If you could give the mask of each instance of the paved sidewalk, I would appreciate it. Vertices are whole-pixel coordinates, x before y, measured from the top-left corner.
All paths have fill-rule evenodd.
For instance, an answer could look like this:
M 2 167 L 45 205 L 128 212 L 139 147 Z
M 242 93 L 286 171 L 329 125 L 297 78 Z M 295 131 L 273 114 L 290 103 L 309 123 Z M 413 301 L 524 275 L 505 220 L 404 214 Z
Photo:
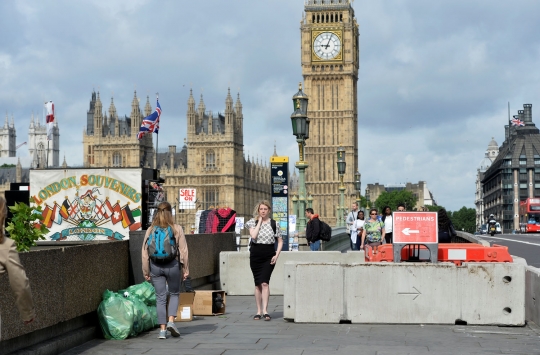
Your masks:
M 283 296 L 272 296 L 269 309 L 273 319 L 269 321 L 251 319 L 256 311 L 253 297 L 239 296 L 229 296 L 227 300 L 227 314 L 220 317 L 206 317 L 185 323 L 176 323 L 181 333 L 181 338 L 157 339 L 158 329 L 123 341 L 105 340 L 96 339 L 62 354 L 64 355 L 87 354 L 180 354 L 185 355 L 196 354 L 251 355 L 255 354 L 298 355 L 339 354 L 370 355 L 435 354 L 439 355 L 468 354 L 540 354 L 540 329 L 534 325 L 523 327 L 420 325 L 297 324 L 283 321 Z

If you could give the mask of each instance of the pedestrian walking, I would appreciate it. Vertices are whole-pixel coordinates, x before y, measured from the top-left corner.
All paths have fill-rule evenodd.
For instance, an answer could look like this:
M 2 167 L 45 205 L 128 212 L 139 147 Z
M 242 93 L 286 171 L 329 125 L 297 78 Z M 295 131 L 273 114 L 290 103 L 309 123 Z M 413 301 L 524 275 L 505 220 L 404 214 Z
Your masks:
M 305 211 L 305 215 L 308 220 L 306 228 L 306 239 L 311 251 L 318 251 L 321 243 L 319 235 L 320 234 L 321 226 L 318 214 L 314 214 L 314 210 L 311 208 L 307 208 Z
M 354 225 L 354 230 L 351 234 L 351 242 L 353 246 L 353 250 L 360 250 L 362 232 L 363 232 L 365 221 L 364 213 L 363 211 L 359 211 L 357 215 L 357 219 L 355 221 Z
M 398 212 L 402 212 L 406 211 L 405 205 L 401 203 L 399 205 L 398 203 L 397 210 Z
M 384 223 L 378 219 L 377 209 L 371 209 L 369 218 L 364 225 L 364 229 L 362 235 L 360 248 L 364 248 L 364 246 L 369 246 L 373 248 L 373 254 L 377 254 L 378 250 L 378 246 L 382 244 L 382 240 L 384 239 L 385 235 Z
M 352 235 L 355 230 L 354 228 L 354 224 L 357 218 L 358 212 L 358 204 L 354 201 L 351 206 L 351 210 L 347 216 L 346 221 L 347 229 L 347 233 L 351 238 L 350 247 L 351 245 L 351 250 L 355 250 L 353 247 L 352 239 Z
M 250 267 L 253 273 L 255 288 L 255 297 L 257 308 L 257 314 L 252 318 L 259 321 L 262 317 L 266 321 L 270 321 L 271 317 L 268 313 L 268 307 L 270 292 L 269 282 L 273 271 L 283 246 L 282 235 L 278 224 L 270 218 L 271 214 L 271 206 L 268 201 L 264 200 L 256 205 L 252 218 L 244 225 L 248 228 L 250 235 Z M 276 238 L 278 242 L 277 251 L 275 247 Z
M 383 208 L 382 222 L 384 222 L 385 236 L 385 240 L 386 244 L 391 244 L 393 241 L 393 218 L 391 209 L 388 205 Z
M 446 210 L 442 207 L 438 212 L 438 243 L 451 243 L 452 238 L 457 236 L 455 229 L 452 222 L 448 216 Z
M 144 277 L 147 281 L 151 281 L 155 289 L 156 294 L 158 321 L 160 328 L 158 339 L 166 339 L 168 330 L 174 338 L 179 337 L 180 333 L 174 322 L 178 308 L 180 288 L 182 280 L 186 280 L 189 275 L 188 250 L 184 233 L 182 227 L 174 223 L 171 205 L 167 202 L 161 202 L 158 206 L 150 228 L 146 232 L 142 248 L 142 269 Z M 169 302 L 167 306 L 167 288 L 169 295 Z
M 7 213 L 6 206 L 6 200 L 0 196 L 0 275 L 7 273 L 12 291 L 15 296 L 15 304 L 24 323 L 28 324 L 34 321 L 35 315 L 35 311 L 29 281 L 26 275 L 25 269 L 21 263 L 16 247 L 15 242 L 11 239 L 4 236 L 4 225 Z M 0 337 L 1 339 L 1 330 Z M 1 318 L 0 323 L 1 326 Z

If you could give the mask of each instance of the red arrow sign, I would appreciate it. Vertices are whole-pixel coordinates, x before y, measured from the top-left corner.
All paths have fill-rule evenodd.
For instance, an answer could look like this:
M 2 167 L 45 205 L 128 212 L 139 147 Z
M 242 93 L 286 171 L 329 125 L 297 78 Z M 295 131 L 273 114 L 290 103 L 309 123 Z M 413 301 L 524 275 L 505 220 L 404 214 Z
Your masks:
M 436 212 L 393 212 L 393 243 L 414 244 L 432 244 L 438 242 L 438 221 Z

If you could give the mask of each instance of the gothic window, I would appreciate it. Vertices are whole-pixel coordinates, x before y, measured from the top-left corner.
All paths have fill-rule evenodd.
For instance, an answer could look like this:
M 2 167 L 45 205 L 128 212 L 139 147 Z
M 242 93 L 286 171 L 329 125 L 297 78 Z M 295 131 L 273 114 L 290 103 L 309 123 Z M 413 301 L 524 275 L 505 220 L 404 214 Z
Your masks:
M 209 150 L 206 154 L 206 167 L 209 168 L 213 168 L 216 166 L 215 157 L 215 153 L 213 150 Z
M 113 153 L 113 161 L 112 166 L 115 167 L 120 167 L 122 164 L 122 158 L 121 153 L 117 152 Z

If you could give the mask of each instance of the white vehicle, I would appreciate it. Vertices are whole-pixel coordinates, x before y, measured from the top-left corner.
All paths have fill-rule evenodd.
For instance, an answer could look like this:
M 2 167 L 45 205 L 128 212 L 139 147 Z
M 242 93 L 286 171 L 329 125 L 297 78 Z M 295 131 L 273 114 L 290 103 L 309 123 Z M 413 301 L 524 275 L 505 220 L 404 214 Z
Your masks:
M 499 222 L 498 222 L 495 224 L 496 228 L 496 232 L 497 234 L 501 234 L 502 232 L 502 230 Z

